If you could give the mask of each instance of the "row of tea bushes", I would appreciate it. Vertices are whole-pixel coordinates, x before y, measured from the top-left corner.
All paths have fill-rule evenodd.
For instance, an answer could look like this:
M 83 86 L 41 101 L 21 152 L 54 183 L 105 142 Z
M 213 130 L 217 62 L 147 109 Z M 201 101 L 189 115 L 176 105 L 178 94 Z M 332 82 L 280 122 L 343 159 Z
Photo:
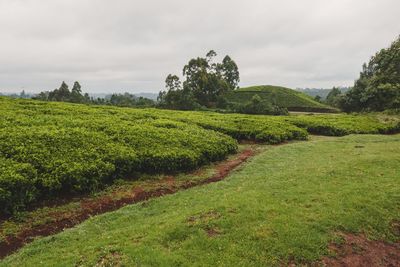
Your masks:
M 57 103 L 50 105 L 37 104 L 32 101 L 20 101 L 1 99 L 0 108 L 3 115 L 0 119 L 0 172 L 0 201 L 1 213 L 10 213 L 36 200 L 44 198 L 54 198 L 63 193 L 85 192 L 97 190 L 115 179 L 132 175 L 138 172 L 157 173 L 183 171 L 194 169 L 206 163 L 222 159 L 237 150 L 237 141 L 230 137 L 221 133 L 205 129 L 193 124 L 148 116 L 139 112 L 134 117 L 123 113 L 115 114 L 85 106 Z
M 387 133 L 400 132 L 399 124 L 381 122 L 373 116 L 358 115 L 272 116 L 233 114 L 224 114 L 209 112 L 190 112 L 150 109 L 121 108 L 106 106 L 89 106 L 76 104 L 12 99 L 0 96 L 0 213 L 12 212 L 36 200 L 46 197 L 56 197 L 62 193 L 95 191 L 117 178 L 131 176 L 137 172 L 158 173 L 184 171 L 194 169 L 206 163 L 222 159 L 237 150 L 237 140 L 249 140 L 275 144 L 291 140 L 307 140 L 308 133 L 339 136 L 352 133 Z
M 309 133 L 330 136 L 342 136 L 350 134 L 388 134 L 400 132 L 400 123 L 382 123 L 378 118 L 373 115 L 346 115 L 342 114 L 340 115 L 337 114 L 333 115 L 323 115 L 293 116 L 285 118 L 285 120 L 299 127 L 306 129 Z

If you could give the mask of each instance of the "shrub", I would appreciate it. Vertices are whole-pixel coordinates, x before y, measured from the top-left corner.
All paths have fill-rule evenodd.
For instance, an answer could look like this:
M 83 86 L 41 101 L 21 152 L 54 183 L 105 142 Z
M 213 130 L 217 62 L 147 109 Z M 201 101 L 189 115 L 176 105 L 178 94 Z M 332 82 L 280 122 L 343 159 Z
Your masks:
M 37 191 L 34 185 L 36 180 L 37 176 L 36 170 L 29 164 L 23 163 L 18 163 L 14 161 L 0 157 L 0 213 L 11 213 L 15 211 L 24 207 L 26 203 L 33 201 L 37 195 Z

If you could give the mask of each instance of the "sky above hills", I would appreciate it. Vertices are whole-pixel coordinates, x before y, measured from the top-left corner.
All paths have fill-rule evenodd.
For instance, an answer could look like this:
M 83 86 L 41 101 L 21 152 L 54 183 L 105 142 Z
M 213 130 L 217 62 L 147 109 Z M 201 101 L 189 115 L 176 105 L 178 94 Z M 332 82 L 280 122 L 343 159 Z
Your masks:
M 55 89 L 64 80 L 71 85 L 77 79 L 85 92 L 157 92 L 163 88 L 166 75 L 170 73 L 181 74 L 183 65 L 191 58 L 204 55 L 213 48 L 221 57 L 228 54 L 237 62 L 241 76 L 241 86 L 260 84 L 273 84 L 291 87 L 326 87 L 352 85 L 362 66 L 376 51 L 389 45 L 400 33 L 400 0 L 301 0 L 282 0 L 278 1 L 260 0 L 239 1 L 233 0 L 203 1 L 180 0 L 162 1 L 114 0 L 0 0 L 0 92 L 17 92 L 23 89 L 29 92 Z

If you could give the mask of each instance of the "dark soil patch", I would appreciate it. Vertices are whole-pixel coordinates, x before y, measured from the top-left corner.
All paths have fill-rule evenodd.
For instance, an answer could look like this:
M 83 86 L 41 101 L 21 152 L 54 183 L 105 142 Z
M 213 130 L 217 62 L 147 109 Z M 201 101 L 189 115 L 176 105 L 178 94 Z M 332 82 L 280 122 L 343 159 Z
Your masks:
M 331 266 L 335 267 L 344 266 L 355 267 L 368 266 L 372 267 L 383 266 L 400 266 L 400 243 L 391 244 L 383 241 L 376 241 L 368 240 L 364 235 L 344 234 L 340 234 L 344 239 L 344 244 L 332 244 L 329 246 L 329 250 L 337 255 L 334 257 L 324 257 L 321 262 L 323 266 Z
M 206 230 L 207 236 L 211 238 L 214 237 L 215 237 L 221 234 L 220 230 L 212 228 L 210 228 Z
M 66 214 L 61 212 L 52 216 L 54 220 L 46 224 L 36 226 L 22 231 L 15 235 L 7 236 L 5 240 L 0 243 L 0 259 L 1 259 L 14 252 L 26 244 L 32 241 L 35 237 L 52 235 L 60 232 L 67 228 L 70 228 L 84 221 L 90 217 L 107 212 L 116 210 L 126 205 L 145 201 L 151 198 L 159 197 L 165 195 L 172 194 L 180 190 L 187 189 L 192 187 L 220 181 L 226 177 L 232 170 L 244 162 L 250 157 L 254 155 L 253 149 L 247 149 L 238 154 L 234 159 L 221 162 L 215 166 L 216 173 L 212 176 L 202 180 L 185 182 L 181 184 L 176 183 L 174 177 L 170 176 L 166 177 L 160 185 L 153 189 L 146 191 L 139 187 L 134 188 L 131 193 L 119 198 L 115 198 L 108 196 L 92 199 L 85 199 L 80 202 L 80 208 Z

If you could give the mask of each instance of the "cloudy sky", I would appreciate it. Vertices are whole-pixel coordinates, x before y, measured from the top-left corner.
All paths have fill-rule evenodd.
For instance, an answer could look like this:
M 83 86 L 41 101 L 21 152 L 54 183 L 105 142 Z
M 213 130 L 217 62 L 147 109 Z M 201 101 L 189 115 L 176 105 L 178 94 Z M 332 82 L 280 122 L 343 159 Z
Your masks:
M 400 33 L 400 0 L 248 0 L 204 0 L 200 1 L 184 0 L 113 0 L 0 0 L 0 92 L 18 92 L 24 89 L 29 92 L 54 89 L 64 80 L 69 84 L 78 79 L 86 92 L 157 92 L 164 87 L 165 76 L 169 73 L 180 74 L 183 66 L 190 58 L 203 55 L 212 48 L 221 56 L 228 54 L 237 62 L 241 76 L 241 86 L 261 84 L 273 84 L 291 87 L 328 87 L 352 84 L 364 62 L 379 49 L 388 46 Z

